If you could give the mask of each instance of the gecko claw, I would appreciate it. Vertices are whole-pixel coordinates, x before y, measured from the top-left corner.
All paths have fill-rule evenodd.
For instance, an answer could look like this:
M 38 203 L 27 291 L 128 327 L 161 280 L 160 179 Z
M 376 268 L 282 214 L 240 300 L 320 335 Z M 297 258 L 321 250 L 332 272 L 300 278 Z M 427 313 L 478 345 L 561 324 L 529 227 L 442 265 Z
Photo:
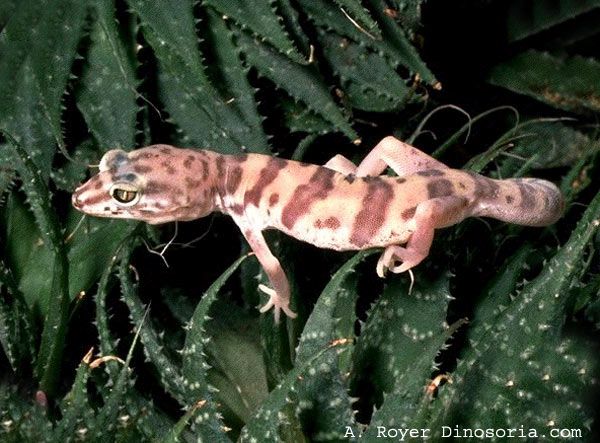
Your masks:
M 276 291 L 262 284 L 259 284 L 258 289 L 260 290 L 269 296 L 269 299 L 267 303 L 258 310 L 262 313 L 269 311 L 272 307 L 274 310 L 274 315 L 275 323 L 279 323 L 280 316 L 280 312 L 283 311 L 286 315 L 288 317 L 293 319 L 297 317 L 297 314 L 292 311 L 289 307 L 289 300 L 281 297 L 276 293 Z
M 386 248 L 380 257 L 377 263 L 376 268 L 377 275 L 383 279 L 388 271 L 396 274 L 408 271 L 421 262 L 426 255 L 418 252 L 418 251 L 394 245 Z

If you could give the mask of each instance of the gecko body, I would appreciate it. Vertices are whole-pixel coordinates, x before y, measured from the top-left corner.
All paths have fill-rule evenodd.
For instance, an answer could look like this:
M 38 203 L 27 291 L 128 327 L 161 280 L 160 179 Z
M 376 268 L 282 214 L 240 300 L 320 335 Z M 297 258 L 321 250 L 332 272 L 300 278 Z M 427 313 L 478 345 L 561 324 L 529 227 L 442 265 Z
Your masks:
M 155 145 L 129 152 L 114 150 L 107 152 L 102 159 L 99 173 L 75 190 L 72 197 L 74 207 L 87 214 L 103 217 L 135 219 L 155 224 L 200 218 L 216 211 L 230 215 L 238 225 L 267 274 L 272 287 L 259 286 L 270 298 L 261 313 L 273 307 L 277 320 L 281 309 L 290 317 L 296 316 L 289 307 L 289 284 L 281 265 L 269 250 L 262 233 L 266 229 L 277 229 L 289 235 L 320 247 L 343 251 L 381 247 L 385 249 L 377 265 L 377 272 L 382 278 L 386 271 L 403 272 L 419 264 L 428 254 L 435 229 L 449 226 L 471 216 L 485 216 L 523 225 L 544 226 L 555 222 L 562 215 L 564 203 L 560 191 L 550 182 L 533 178 L 495 180 L 467 171 L 452 169 L 411 146 L 391 137 L 385 137 L 358 166 L 339 154 L 322 166 L 256 154 L 226 155 L 207 150 L 183 149 L 165 145 Z M 389 166 L 398 176 L 379 175 Z

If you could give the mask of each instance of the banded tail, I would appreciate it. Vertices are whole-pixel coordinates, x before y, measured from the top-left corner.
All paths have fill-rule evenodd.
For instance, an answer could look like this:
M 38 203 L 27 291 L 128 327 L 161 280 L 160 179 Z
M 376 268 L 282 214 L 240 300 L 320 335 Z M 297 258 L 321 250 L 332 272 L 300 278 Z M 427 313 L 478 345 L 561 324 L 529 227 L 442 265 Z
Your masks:
M 489 180 L 490 183 L 483 187 L 485 194 L 480 196 L 479 204 L 472 215 L 489 217 L 516 224 L 528 226 L 546 226 L 554 223 L 563 215 L 565 204 L 562 194 L 556 185 L 546 180 L 531 178 L 519 178 L 500 180 L 495 180 L 480 176 L 477 180 Z

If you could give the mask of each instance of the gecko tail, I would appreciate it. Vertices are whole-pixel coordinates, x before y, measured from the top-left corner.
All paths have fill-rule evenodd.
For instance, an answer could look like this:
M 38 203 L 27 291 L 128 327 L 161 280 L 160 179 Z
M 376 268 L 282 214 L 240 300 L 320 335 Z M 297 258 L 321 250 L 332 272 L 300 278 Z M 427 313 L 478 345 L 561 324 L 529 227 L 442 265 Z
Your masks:
M 479 216 L 490 217 L 511 223 L 528 226 L 547 226 L 552 224 L 562 217 L 565 207 L 564 197 L 557 186 L 546 180 L 531 178 L 518 178 L 502 180 L 491 180 L 497 184 L 496 192 L 482 198 L 473 215 Z

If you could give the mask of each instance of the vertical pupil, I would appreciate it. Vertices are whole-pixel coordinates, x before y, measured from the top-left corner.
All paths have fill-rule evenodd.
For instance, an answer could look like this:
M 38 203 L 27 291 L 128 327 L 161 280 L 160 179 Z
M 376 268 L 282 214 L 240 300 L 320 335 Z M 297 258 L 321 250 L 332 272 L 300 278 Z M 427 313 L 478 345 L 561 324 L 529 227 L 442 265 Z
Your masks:
M 117 201 L 118 201 L 122 203 L 126 203 L 130 202 L 134 199 L 136 195 L 136 191 L 130 191 L 121 189 L 117 189 L 114 194 Z

